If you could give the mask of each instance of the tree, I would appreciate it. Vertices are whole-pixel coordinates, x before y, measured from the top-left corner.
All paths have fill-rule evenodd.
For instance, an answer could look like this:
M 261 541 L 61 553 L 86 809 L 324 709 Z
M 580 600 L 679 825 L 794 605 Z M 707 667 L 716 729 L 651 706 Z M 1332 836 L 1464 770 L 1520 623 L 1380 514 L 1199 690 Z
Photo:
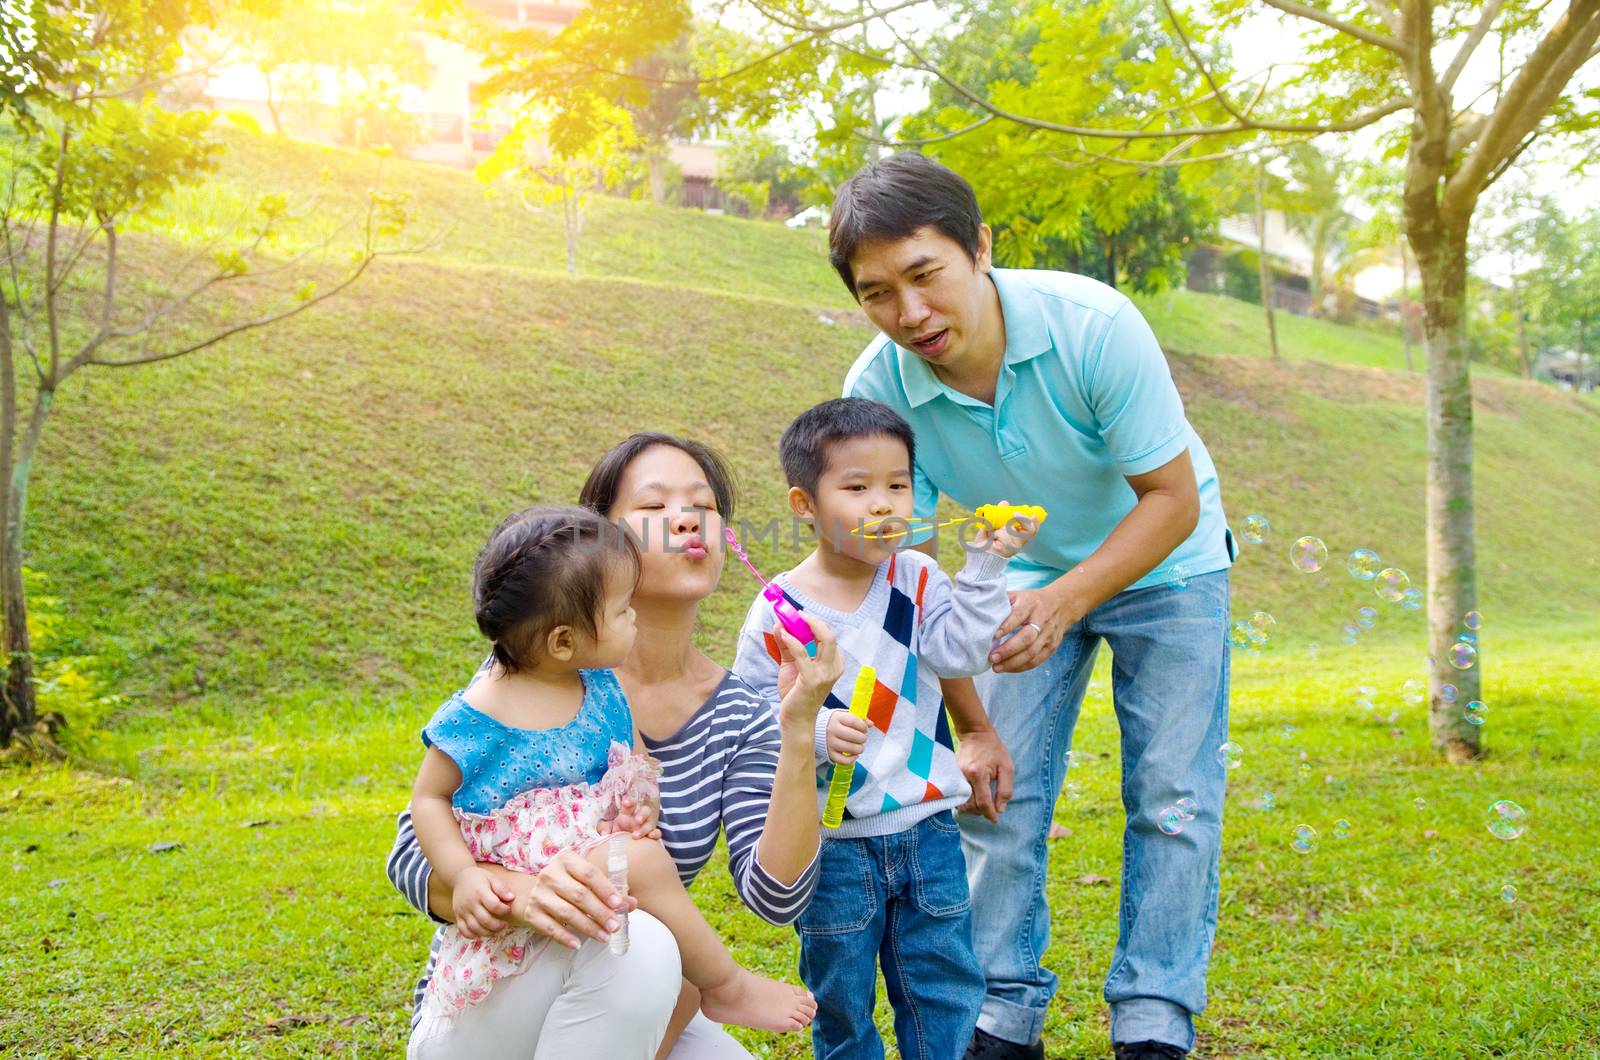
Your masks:
M 339 97 L 342 111 L 383 113 L 395 98 L 400 84 L 422 84 L 429 70 L 415 32 L 419 27 L 406 6 L 392 0 L 261 0 L 225 9 L 214 33 L 215 43 L 249 62 L 261 75 L 267 94 L 266 103 L 275 133 L 283 133 L 282 111 L 286 102 L 310 105 L 329 92 Z
M 1539 321 L 1546 343 L 1553 348 L 1570 350 L 1578 355 L 1594 354 L 1596 345 L 1596 334 L 1600 327 L 1600 208 L 1591 208 L 1587 214 L 1567 221 L 1558 236 L 1553 235 L 1542 249 L 1542 262 L 1527 281 L 1527 297 L 1530 313 Z
M 1569 0 L 1557 11 L 1544 0 L 1328 0 L 1214 0 L 1181 12 L 1167 0 L 1162 5 L 1180 47 L 1147 55 L 1143 83 L 1160 102 L 1138 119 L 1111 123 L 1075 120 L 1099 82 L 1082 74 L 1093 33 L 1056 39 L 1043 56 L 1034 51 L 1040 78 L 1032 85 L 967 83 L 948 67 L 974 5 L 904 0 L 869 9 L 814 0 L 750 0 L 772 28 L 775 58 L 822 43 L 857 54 L 864 50 L 837 29 L 873 21 L 893 39 L 871 56 L 878 63 L 920 72 L 946 85 L 983 114 L 977 121 L 942 132 L 952 139 L 993 123 L 1057 134 L 1064 154 L 1136 166 L 1191 164 L 1212 155 L 1370 128 L 1397 114 L 1409 116 L 1405 128 L 1384 127 L 1405 156 L 1403 211 L 1405 235 L 1417 259 L 1424 298 L 1428 448 L 1426 487 L 1429 643 L 1434 660 L 1429 715 L 1433 744 L 1453 762 L 1478 755 L 1481 735 L 1439 691 L 1450 682 L 1465 700 L 1480 698 L 1482 665 L 1458 672 L 1447 661 L 1464 614 L 1477 609 L 1471 384 L 1466 331 L 1468 235 L 1479 197 L 1537 140 L 1586 134 L 1600 123 L 1600 93 L 1568 90 L 1579 71 L 1600 56 L 1600 0 Z M 1234 72 L 1220 43 L 1225 31 L 1259 9 L 1294 16 L 1311 36 L 1309 61 L 1288 73 L 1269 57 L 1263 71 Z M 942 31 L 895 20 L 911 7 L 942 11 Z M 1472 63 L 1485 43 L 1501 58 L 1494 69 Z M 1194 76 L 1204 79 L 1204 91 L 1191 92 Z
M 1311 316 L 1323 316 L 1329 265 L 1345 251 L 1345 238 L 1353 227 L 1353 219 L 1347 211 L 1343 161 L 1337 154 L 1318 149 L 1314 144 L 1307 142 L 1293 145 L 1285 151 L 1289 170 L 1289 182 L 1279 199 L 1287 224 L 1307 239 L 1312 255 L 1309 283 Z
M 15 738 L 34 746 L 52 745 L 38 722 L 23 567 L 28 491 L 47 420 L 69 381 L 81 371 L 122 369 L 184 357 L 246 331 L 272 326 L 342 292 L 358 279 L 405 221 L 401 199 L 375 193 L 345 263 L 331 268 L 322 257 L 333 245 L 325 240 L 287 258 L 268 261 L 295 218 L 282 196 L 261 197 L 246 231 L 219 234 L 173 268 L 152 269 L 128 283 L 140 260 L 120 238 L 129 222 L 151 213 L 177 189 L 193 184 L 215 168 L 222 146 L 207 134 L 214 114 L 166 112 L 153 104 L 153 92 L 173 72 L 184 27 L 211 14 L 204 3 L 52 0 L 23 10 L 5 9 L 5 39 L 31 39 L 30 73 L 12 80 L 0 113 L 0 142 L 6 173 L 0 195 L 0 478 L 0 573 L 6 668 L 0 724 L 0 746 Z M 250 298 L 260 311 L 241 318 L 219 303 L 225 293 Z

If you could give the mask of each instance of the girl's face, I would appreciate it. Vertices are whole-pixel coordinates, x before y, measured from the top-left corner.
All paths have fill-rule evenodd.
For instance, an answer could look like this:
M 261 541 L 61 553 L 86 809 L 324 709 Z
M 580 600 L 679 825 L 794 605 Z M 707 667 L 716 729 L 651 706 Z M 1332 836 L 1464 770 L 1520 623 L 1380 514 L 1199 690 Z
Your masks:
M 613 668 L 620 665 L 630 654 L 636 635 L 635 614 L 632 604 L 634 585 L 632 564 L 618 562 L 607 575 L 606 591 L 601 613 L 596 618 L 596 634 L 586 653 L 584 665 L 597 668 Z
M 616 500 L 607 517 L 632 532 L 641 549 L 641 567 L 635 598 L 699 603 L 716 589 L 723 563 L 722 535 L 724 524 L 722 514 L 716 511 L 713 492 L 701 467 L 690 455 L 672 446 L 655 445 L 638 454 L 627 467 L 619 483 Z

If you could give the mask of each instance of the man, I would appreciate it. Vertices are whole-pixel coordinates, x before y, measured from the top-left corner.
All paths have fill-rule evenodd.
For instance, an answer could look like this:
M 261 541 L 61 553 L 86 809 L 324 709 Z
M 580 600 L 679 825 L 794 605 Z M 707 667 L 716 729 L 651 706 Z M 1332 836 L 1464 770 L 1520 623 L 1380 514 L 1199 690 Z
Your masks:
M 1083 695 L 1101 641 L 1114 652 L 1113 691 L 1121 738 L 1125 827 L 1119 935 L 1105 987 L 1117 1057 L 1180 1058 L 1194 1045 L 1192 1016 L 1204 1008 L 1206 969 L 1215 928 L 1224 774 L 1215 752 L 1227 739 L 1229 567 L 1234 554 L 1211 457 L 1189 423 L 1154 334 L 1129 300 L 1097 281 L 1065 273 L 992 268 L 991 239 L 970 184 L 952 171 L 916 154 L 901 154 L 866 166 L 839 190 L 830 222 L 830 261 L 880 331 L 849 372 L 843 393 L 884 401 L 912 423 L 917 440 L 916 515 L 931 517 L 941 493 L 968 509 L 996 501 L 1043 505 L 1049 518 L 1009 570 L 1012 608 L 977 687 L 1002 741 L 1015 759 L 1015 793 L 998 819 L 964 814 L 961 824 L 974 907 L 975 945 L 988 985 L 968 1060 L 1043 1057 L 1042 1032 L 1058 978 L 1040 965 L 1050 934 L 1045 893 L 1046 841 Z M 1198 815 L 1173 836 L 1158 829 L 1157 812 L 1186 796 L 1197 801 Z

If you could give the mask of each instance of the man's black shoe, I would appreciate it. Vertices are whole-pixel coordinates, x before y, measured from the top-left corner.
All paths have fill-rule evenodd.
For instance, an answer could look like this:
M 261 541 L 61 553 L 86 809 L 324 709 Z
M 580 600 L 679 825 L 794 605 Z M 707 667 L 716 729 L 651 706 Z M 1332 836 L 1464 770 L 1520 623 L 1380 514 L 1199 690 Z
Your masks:
M 973 1038 L 964 1055 L 964 1060 L 1046 1060 L 1042 1041 L 1029 1044 L 1020 1044 L 1001 1039 L 975 1028 Z
M 1188 1051 L 1169 1044 L 1152 1041 L 1143 1041 L 1134 1043 L 1114 1043 L 1115 1060 L 1183 1060 Z

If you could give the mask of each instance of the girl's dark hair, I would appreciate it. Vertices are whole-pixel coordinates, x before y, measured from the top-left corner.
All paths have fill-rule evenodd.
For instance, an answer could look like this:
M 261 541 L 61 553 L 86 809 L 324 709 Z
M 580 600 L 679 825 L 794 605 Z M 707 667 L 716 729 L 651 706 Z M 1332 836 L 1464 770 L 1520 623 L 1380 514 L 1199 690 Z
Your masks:
M 473 576 L 475 615 L 479 630 L 492 642 L 494 660 L 512 674 L 537 665 L 537 645 L 553 629 L 567 624 L 594 638 L 598 633 L 598 619 L 605 602 L 607 577 L 620 568 L 636 578 L 639 568 L 638 548 L 630 536 L 592 510 L 568 506 L 532 507 L 509 516 L 494 531 L 475 561 Z
M 731 520 L 735 502 L 735 491 L 732 477 L 722 455 L 704 444 L 659 432 L 640 432 L 632 435 L 608 451 L 594 466 L 580 492 L 578 504 L 603 516 L 608 515 L 617 502 L 620 483 L 629 465 L 646 450 L 656 446 L 665 446 L 677 449 L 691 457 L 703 471 L 712 492 L 717 512 L 725 520 Z
M 971 260 L 977 261 L 982 218 L 975 192 L 965 178 L 941 164 L 915 152 L 903 152 L 867 164 L 837 190 L 829 222 L 829 260 L 853 296 L 857 294 L 850 260 L 862 242 L 873 240 L 898 240 L 911 237 L 920 229 L 929 225 L 961 246 Z
M 914 464 L 915 448 L 913 429 L 897 412 L 885 404 L 869 399 L 848 397 L 832 399 L 814 406 L 795 419 L 784 432 L 779 442 L 780 458 L 789 485 L 799 487 L 812 497 L 816 497 L 818 482 L 828 466 L 831 446 L 857 438 L 883 436 L 893 438 L 905 444 L 908 465 Z

